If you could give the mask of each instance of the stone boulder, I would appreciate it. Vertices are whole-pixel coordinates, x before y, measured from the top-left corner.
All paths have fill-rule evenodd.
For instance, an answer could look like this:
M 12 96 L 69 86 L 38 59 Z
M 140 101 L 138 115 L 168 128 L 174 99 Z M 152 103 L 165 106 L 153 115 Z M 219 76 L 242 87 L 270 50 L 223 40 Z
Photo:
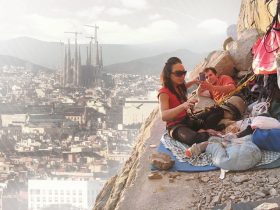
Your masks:
M 162 179 L 162 175 L 157 171 L 153 172 L 152 172 L 148 175 L 148 179 L 154 180 L 155 179 Z
M 277 0 L 273 0 L 268 4 L 264 3 L 267 1 L 262 0 L 258 1 L 258 0 L 253 1 L 251 0 L 242 0 L 237 27 L 238 38 L 239 38 L 244 30 L 252 28 L 256 28 L 262 33 L 266 32 L 268 26 L 271 22 L 272 20 L 272 16 L 274 16 L 276 11 Z
M 260 205 L 257 207 L 253 209 L 255 210 L 278 210 L 280 209 L 278 204 L 276 203 L 264 203 Z
M 207 67 L 212 67 L 216 68 L 218 74 L 221 75 L 221 74 L 226 75 L 233 76 L 234 72 L 234 63 L 228 51 L 214 51 L 210 53 L 207 58 L 204 59 L 201 63 L 196 66 L 194 70 L 190 73 L 190 79 L 195 79 L 199 74 L 201 72 Z
M 251 67 L 253 59 L 251 52 L 252 47 L 259 37 L 259 32 L 255 29 L 249 29 L 244 31 L 243 31 L 240 37 L 237 41 L 232 41 L 228 47 L 229 52 L 232 58 L 234 63 L 237 70 L 242 71 L 246 71 Z
M 164 153 L 160 152 L 156 153 L 153 153 L 150 158 L 151 162 L 152 165 L 156 168 L 160 170 L 167 170 L 171 168 L 174 164 L 175 161 L 171 159 L 172 158 L 168 155 Z

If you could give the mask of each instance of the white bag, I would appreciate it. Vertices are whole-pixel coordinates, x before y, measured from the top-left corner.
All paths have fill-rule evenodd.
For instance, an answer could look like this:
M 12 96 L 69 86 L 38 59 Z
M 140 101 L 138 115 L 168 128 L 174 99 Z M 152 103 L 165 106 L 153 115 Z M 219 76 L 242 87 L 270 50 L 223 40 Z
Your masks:
M 251 125 L 252 129 L 257 129 L 255 128 L 264 129 L 273 129 L 275 128 L 280 129 L 280 122 L 274 118 L 262 116 L 258 116 L 256 117 L 252 120 L 252 124 Z
M 236 124 L 236 125 L 239 129 L 241 131 L 245 130 L 249 125 L 251 125 L 253 117 L 249 117 L 251 118 L 246 118 L 242 120 L 237 121 Z
M 268 113 L 268 111 L 270 104 L 270 103 L 266 101 L 264 102 L 260 102 L 253 106 L 252 113 L 251 111 L 251 116 L 254 117 L 258 116 L 262 114 Z

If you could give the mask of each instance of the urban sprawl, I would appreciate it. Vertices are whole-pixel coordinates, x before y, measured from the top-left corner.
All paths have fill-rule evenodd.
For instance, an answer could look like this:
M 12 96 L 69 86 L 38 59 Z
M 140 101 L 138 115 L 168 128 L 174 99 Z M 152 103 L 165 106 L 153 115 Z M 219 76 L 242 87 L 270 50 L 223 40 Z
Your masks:
M 150 113 L 157 106 L 157 100 L 155 92 L 158 88 L 158 78 L 153 76 L 143 76 L 127 74 L 114 74 L 104 73 L 102 62 L 91 63 L 89 54 L 85 65 L 81 64 L 77 43 L 73 60 L 70 56 L 70 43 L 65 49 L 65 65 L 60 71 L 34 70 L 33 65 L 19 66 L 8 65 L 0 67 L 0 112 L 1 116 L 0 129 L 0 186 L 1 190 L 0 209 L 8 210 L 27 209 L 32 210 L 45 209 L 63 209 L 63 204 L 68 209 L 91 209 L 96 197 L 106 180 L 116 173 L 120 167 L 129 156 L 141 124 Z

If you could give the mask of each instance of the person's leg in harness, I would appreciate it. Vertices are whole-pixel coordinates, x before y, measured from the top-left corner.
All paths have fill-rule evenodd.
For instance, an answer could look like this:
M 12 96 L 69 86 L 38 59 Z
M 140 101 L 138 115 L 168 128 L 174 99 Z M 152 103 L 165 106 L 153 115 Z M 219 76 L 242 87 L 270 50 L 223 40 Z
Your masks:
M 210 136 L 208 132 L 205 131 L 201 132 L 197 132 L 201 129 L 212 129 L 219 130 L 217 126 L 219 122 L 223 117 L 224 113 L 223 109 L 220 107 L 213 107 L 211 109 L 199 114 L 194 117 L 191 117 L 187 116 L 179 125 L 172 127 L 174 128 L 169 129 L 169 133 L 171 137 L 183 143 L 185 143 L 190 146 L 194 144 L 195 143 L 200 143 L 208 140 L 209 136 Z
M 198 120 L 202 121 L 203 123 L 201 128 L 205 129 L 209 129 L 220 130 L 217 126 L 219 122 L 223 119 L 224 114 L 224 110 L 220 107 L 213 107 L 209 109 L 211 110 L 204 111 L 204 112 L 194 116 Z
M 190 146 L 194 144 L 194 143 L 198 143 L 203 142 L 208 140 L 209 136 L 210 135 L 206 132 L 197 132 L 202 128 L 203 124 L 201 120 L 200 121 L 192 119 L 188 116 L 186 116 L 184 120 L 179 124 L 175 126 L 174 125 L 171 129 L 167 129 L 169 130 L 169 135 L 176 140 L 177 140 Z
M 193 130 L 186 125 L 181 124 L 177 126 L 169 132 L 171 137 L 177 140 L 190 146 L 194 144 L 195 143 L 200 143 L 208 140 L 209 136 L 210 135 L 206 132 L 198 132 Z

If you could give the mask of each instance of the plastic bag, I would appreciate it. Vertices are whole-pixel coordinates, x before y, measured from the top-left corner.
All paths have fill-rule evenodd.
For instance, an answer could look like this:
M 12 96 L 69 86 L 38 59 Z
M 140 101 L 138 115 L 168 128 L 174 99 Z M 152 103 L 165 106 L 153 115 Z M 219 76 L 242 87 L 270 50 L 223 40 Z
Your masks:
M 257 129 L 255 128 L 264 129 L 276 129 L 276 128 L 280 129 L 280 122 L 277 120 L 273 118 L 269 117 L 262 116 L 258 116 L 256 117 L 252 120 L 252 124 L 251 125 L 252 129 Z
M 242 120 L 236 122 L 236 126 L 239 127 L 239 130 L 242 131 L 246 129 L 250 124 L 251 126 L 252 120 L 254 118 L 250 117 L 252 118 L 246 118 Z
M 260 116 L 259 115 L 268 113 L 268 111 L 270 104 L 269 102 L 261 102 L 257 103 L 255 106 L 254 104 L 251 114 L 252 117 Z

